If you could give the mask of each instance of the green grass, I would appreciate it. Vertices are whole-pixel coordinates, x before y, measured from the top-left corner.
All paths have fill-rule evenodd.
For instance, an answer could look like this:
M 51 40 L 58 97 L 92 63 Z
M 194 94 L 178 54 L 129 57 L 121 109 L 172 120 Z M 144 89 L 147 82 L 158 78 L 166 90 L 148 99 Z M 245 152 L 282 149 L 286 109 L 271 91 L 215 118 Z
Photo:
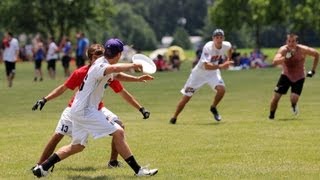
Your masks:
M 105 94 L 104 102 L 107 107 L 118 115 L 126 123 L 126 137 L 135 156 L 140 164 L 159 168 L 159 173 L 153 178 L 158 179 L 320 179 L 320 173 L 320 128 L 319 113 L 320 99 L 318 92 L 320 88 L 319 76 L 306 80 L 304 90 L 299 105 L 301 114 L 297 117 L 292 116 L 288 94 L 282 98 L 274 121 L 268 120 L 269 103 L 281 70 L 277 68 L 237 71 L 223 71 L 222 75 L 227 87 L 227 93 L 218 107 L 223 119 L 220 123 L 214 121 L 209 109 L 214 94 L 208 86 L 201 88 L 194 96 L 179 117 L 176 125 L 169 125 L 169 121 L 181 96 L 179 92 L 189 75 L 191 66 L 191 61 L 184 61 L 181 72 L 174 72 L 156 73 L 154 81 L 147 83 L 124 83 L 125 87 L 152 113 L 149 120 L 143 120 L 141 114 L 129 105 L 119 96 L 108 90 Z M 33 63 L 17 63 L 17 75 L 12 89 L 7 88 L 4 73 L 4 64 L 0 66 L 1 78 L 0 95 L 1 99 L 0 108 L 0 179 L 34 179 L 30 169 L 37 161 L 45 144 L 54 131 L 56 124 L 72 93 L 71 91 L 48 103 L 42 111 L 32 112 L 31 108 L 34 102 L 48 93 L 55 87 L 64 81 L 62 69 L 58 63 L 58 76 L 56 80 L 49 80 L 47 76 L 43 82 L 33 83 Z M 57 164 L 53 172 L 47 179 L 136 179 L 128 165 L 119 169 L 107 169 L 106 165 L 110 152 L 110 137 L 94 140 L 90 137 L 88 147 L 81 153 L 73 156 Z M 65 137 L 58 147 L 70 143 L 70 138 Z

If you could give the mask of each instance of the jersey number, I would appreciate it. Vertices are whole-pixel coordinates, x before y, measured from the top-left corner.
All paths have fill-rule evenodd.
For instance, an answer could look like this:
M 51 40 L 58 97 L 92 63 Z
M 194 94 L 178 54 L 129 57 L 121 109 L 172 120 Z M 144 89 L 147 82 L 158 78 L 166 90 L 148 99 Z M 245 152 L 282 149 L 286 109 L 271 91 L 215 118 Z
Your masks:
M 82 90 L 85 84 L 86 79 L 87 81 L 88 74 L 87 74 L 84 79 L 81 85 L 80 86 L 79 91 L 83 91 Z
M 62 125 L 61 130 L 63 132 L 67 133 L 68 131 L 68 126 L 66 125 Z

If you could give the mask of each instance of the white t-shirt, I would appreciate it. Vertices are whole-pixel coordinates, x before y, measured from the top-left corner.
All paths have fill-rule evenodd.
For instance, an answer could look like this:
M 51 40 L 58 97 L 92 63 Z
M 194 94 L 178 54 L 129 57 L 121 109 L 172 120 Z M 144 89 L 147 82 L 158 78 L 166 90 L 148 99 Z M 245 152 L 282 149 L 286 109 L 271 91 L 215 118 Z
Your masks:
M 19 44 L 17 39 L 16 38 L 12 38 L 10 42 L 9 43 L 9 47 L 7 47 L 4 49 L 3 56 L 3 60 L 6 61 L 10 62 L 14 62 L 16 61 L 18 57 L 15 55 L 17 55 L 16 52 L 19 51 Z
M 113 74 L 109 74 L 105 75 L 104 74 L 105 69 L 110 65 L 108 61 L 103 57 L 100 57 L 92 64 L 83 82 L 75 96 L 75 98 L 70 111 L 78 116 L 84 116 L 88 113 L 90 113 L 90 110 L 98 110 L 98 106 L 100 102 L 101 101 L 102 101 L 107 82 L 113 80 Z
M 58 49 L 57 45 L 53 42 L 52 41 L 49 45 L 49 46 L 46 58 L 47 61 L 53 59 L 58 59 L 58 54 L 56 52 L 57 48 Z
M 219 49 L 217 49 L 214 45 L 213 41 L 208 41 L 203 48 L 202 54 L 198 63 L 194 68 L 194 71 L 208 71 L 213 72 L 219 71 L 219 69 L 215 70 L 205 70 L 204 66 L 204 62 L 210 62 L 216 64 L 218 64 L 221 59 L 226 55 L 228 51 L 231 47 L 231 43 L 227 41 L 223 41 L 222 43 L 222 47 Z

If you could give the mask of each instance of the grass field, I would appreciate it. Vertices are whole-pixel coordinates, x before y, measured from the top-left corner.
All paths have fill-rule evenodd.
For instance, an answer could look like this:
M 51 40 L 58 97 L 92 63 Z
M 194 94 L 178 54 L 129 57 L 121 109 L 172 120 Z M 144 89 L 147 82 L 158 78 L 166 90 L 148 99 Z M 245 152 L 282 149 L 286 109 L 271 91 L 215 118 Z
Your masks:
M 281 99 L 275 121 L 268 120 L 269 103 L 273 93 L 273 89 L 280 73 L 280 69 L 276 68 L 236 71 L 223 71 L 222 75 L 227 86 L 227 92 L 219 107 L 223 120 L 217 124 L 208 110 L 214 94 L 207 85 L 198 91 L 179 117 L 176 126 L 168 123 L 181 96 L 179 92 L 188 77 L 192 62 L 185 61 L 180 72 L 156 73 L 154 81 L 145 84 L 141 83 L 124 83 L 125 87 L 152 113 L 149 120 L 142 120 L 142 115 L 109 89 L 105 94 L 105 105 L 116 114 L 125 122 L 127 139 L 136 158 L 141 165 L 150 164 L 151 168 L 159 168 L 159 172 L 153 179 L 320 179 L 320 113 L 319 109 L 320 103 L 319 91 L 320 87 L 319 74 L 305 82 L 305 87 L 299 103 L 300 115 L 296 117 L 292 115 L 288 95 Z M 58 68 L 58 76 L 56 80 L 49 80 L 47 76 L 43 82 L 33 82 L 33 63 L 17 63 L 17 75 L 12 89 L 7 88 L 4 74 L 4 65 L 0 63 L 0 101 L 0 179 L 34 179 L 30 169 L 37 161 L 45 144 L 55 129 L 56 124 L 72 93 L 71 91 L 56 99 L 46 104 L 42 111 L 32 112 L 31 108 L 35 101 L 49 93 L 54 88 L 65 80 L 62 76 L 62 69 L 59 61 Z M 106 165 L 110 152 L 110 138 L 104 138 L 96 140 L 90 138 L 88 146 L 84 152 L 73 156 L 57 164 L 53 173 L 49 175 L 48 179 L 135 179 L 132 170 L 123 162 L 125 167 L 117 169 L 107 169 Z M 71 139 L 66 137 L 58 146 L 69 143 Z

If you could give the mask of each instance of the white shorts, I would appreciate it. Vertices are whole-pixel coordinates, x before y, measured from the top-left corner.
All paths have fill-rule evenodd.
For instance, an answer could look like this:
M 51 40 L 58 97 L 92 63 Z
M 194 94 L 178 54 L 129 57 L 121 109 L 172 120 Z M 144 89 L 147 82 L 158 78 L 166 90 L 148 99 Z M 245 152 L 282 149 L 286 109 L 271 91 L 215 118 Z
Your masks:
M 71 109 L 72 108 L 69 107 L 65 108 L 65 109 L 61 115 L 60 119 L 57 125 L 55 132 L 60 134 L 65 135 L 71 136 L 72 134 L 72 124 L 70 111 Z
M 221 86 L 225 86 L 224 82 L 221 76 L 220 71 L 210 72 L 204 72 L 192 71 L 186 83 L 185 82 L 184 88 L 180 91 L 183 95 L 191 97 L 189 96 L 191 96 L 201 87 L 205 84 L 208 84 L 214 91 L 215 89 L 215 87 L 219 85 Z
M 61 115 L 60 119 L 57 125 L 55 132 L 63 135 L 67 135 L 71 137 L 72 135 L 72 125 L 71 112 L 70 114 L 71 108 L 67 106 Z M 103 107 L 101 110 L 102 113 L 104 114 L 108 121 L 119 122 L 119 121 L 121 122 L 118 117 L 118 116 L 113 113 L 109 110 L 107 108 Z
M 72 134 L 72 144 L 80 144 L 85 146 L 87 144 L 87 140 L 90 134 L 92 135 L 94 139 L 100 138 L 106 136 L 107 136 L 113 133 L 118 129 L 122 129 L 121 126 L 114 122 L 110 120 L 107 119 L 111 117 L 112 116 L 107 116 L 101 111 L 95 109 L 88 112 L 86 112 L 85 116 L 79 116 L 72 114 L 73 125 Z

